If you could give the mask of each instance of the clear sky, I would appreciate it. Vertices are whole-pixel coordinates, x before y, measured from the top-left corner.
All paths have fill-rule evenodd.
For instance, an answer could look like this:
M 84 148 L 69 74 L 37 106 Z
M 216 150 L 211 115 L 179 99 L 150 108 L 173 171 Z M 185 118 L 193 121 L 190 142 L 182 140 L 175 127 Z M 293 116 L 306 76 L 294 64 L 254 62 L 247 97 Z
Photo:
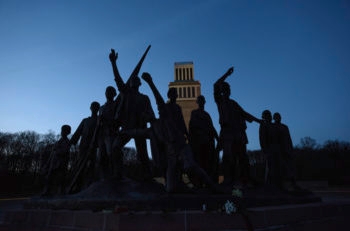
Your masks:
M 195 79 L 201 82 L 203 94 L 207 99 L 206 109 L 211 115 L 215 126 L 219 130 L 217 107 L 213 99 L 213 83 L 231 66 L 235 66 L 235 73 L 227 79 L 231 86 L 231 96 L 248 112 L 260 118 L 262 111 L 266 109 L 281 113 L 283 122 L 289 126 L 294 143 L 299 144 L 301 138 L 309 136 L 321 144 L 327 140 L 350 141 L 350 4 L 348 0 L 338 1 L 279 1 L 214 0 L 172 1 L 161 0 L 139 1 L 134 0 L 120 1 L 116 0 L 94 1 L 85 0 L 35 1 L 0 0 L 0 132 L 34 131 L 44 134 L 51 130 L 58 134 L 61 124 L 70 124 L 74 132 L 82 119 L 90 115 L 89 105 L 92 101 L 105 102 L 104 92 L 107 85 L 115 85 L 108 55 L 112 47 L 119 53 L 118 64 L 122 77 L 126 80 L 148 45 L 153 45 L 140 71 L 150 72 L 165 99 L 168 83 L 174 80 L 174 62 L 193 61 Z M 260 149 L 258 138 L 258 124 L 248 123 L 247 135 L 249 140 L 248 149 L 253 150 Z M 150 96 L 155 112 L 157 108 L 147 84 L 143 82 L 140 91 Z

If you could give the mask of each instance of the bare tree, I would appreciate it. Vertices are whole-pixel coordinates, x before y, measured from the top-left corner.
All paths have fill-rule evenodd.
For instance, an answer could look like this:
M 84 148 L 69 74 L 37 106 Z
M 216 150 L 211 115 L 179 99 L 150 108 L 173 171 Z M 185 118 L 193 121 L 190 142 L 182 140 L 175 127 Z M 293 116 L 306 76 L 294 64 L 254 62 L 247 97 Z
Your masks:
M 301 138 L 300 143 L 300 148 L 303 149 L 308 150 L 312 150 L 316 149 L 317 145 L 316 140 L 308 136 L 307 137 Z
M 0 132 L 0 173 L 4 173 L 8 171 L 8 163 L 7 158 L 9 154 L 9 145 L 12 141 L 13 137 L 13 135 L 9 133 L 4 133 Z
M 38 154 L 39 152 L 39 158 L 38 169 L 35 171 L 39 174 L 45 174 L 46 170 L 45 170 L 48 166 L 51 153 L 53 147 L 59 136 L 54 133 L 53 131 L 49 131 L 49 133 L 42 135 L 39 143 Z

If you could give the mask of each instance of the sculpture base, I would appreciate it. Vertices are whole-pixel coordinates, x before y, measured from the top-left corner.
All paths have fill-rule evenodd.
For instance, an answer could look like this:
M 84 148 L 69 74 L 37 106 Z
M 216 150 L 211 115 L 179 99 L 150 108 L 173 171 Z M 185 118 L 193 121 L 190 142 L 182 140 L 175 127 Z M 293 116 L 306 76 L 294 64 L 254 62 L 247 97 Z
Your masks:
M 287 193 L 276 188 L 266 186 L 242 189 L 242 197 L 232 196 L 232 187 L 222 186 L 222 194 L 212 193 L 209 189 L 205 188 L 195 190 L 187 188 L 185 193 L 165 193 L 163 185 L 155 181 L 149 182 L 139 182 L 126 178 L 118 182 L 108 181 L 102 181 L 96 182 L 86 189 L 76 194 L 50 198 L 41 197 L 33 198 L 24 204 L 24 208 L 29 209 L 54 209 L 85 210 L 100 211 L 104 210 L 137 211 L 160 210 L 166 211 L 189 210 L 199 210 L 203 209 L 210 210 L 220 210 L 227 201 L 231 201 L 241 208 L 247 208 L 264 206 L 308 203 L 321 202 L 321 198 L 315 196 L 312 192 L 305 190 L 301 190 Z

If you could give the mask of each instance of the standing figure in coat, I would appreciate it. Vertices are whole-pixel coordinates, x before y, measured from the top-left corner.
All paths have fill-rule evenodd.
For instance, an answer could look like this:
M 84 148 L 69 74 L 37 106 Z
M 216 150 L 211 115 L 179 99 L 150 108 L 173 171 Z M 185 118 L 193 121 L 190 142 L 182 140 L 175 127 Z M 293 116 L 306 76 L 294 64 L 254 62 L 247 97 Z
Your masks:
M 73 134 L 70 140 L 70 145 L 75 145 L 79 142 L 79 152 L 78 157 L 73 170 L 73 179 L 76 177 L 77 178 L 73 184 L 75 184 L 75 191 L 79 191 L 93 182 L 95 175 L 95 170 L 97 146 L 94 138 L 94 134 L 97 127 L 98 117 L 98 112 L 100 108 L 100 104 L 94 100 L 90 106 L 91 116 L 84 118 L 81 122 L 76 130 Z M 76 176 L 77 173 L 80 176 Z
M 194 156 L 195 160 L 204 171 L 211 177 L 214 182 L 218 182 L 218 172 L 219 158 L 218 153 L 215 148 L 215 139 L 218 143 L 219 138 L 216 130 L 213 125 L 212 119 L 208 112 L 206 112 L 204 107 L 206 102 L 205 97 L 201 95 L 197 97 L 198 109 L 192 110 L 189 125 L 189 142 L 191 146 Z
M 279 181 L 283 190 L 293 191 L 296 190 L 300 190 L 300 187 L 296 183 L 296 173 L 295 160 L 293 154 L 293 144 L 288 126 L 282 123 L 281 122 L 281 114 L 277 112 L 273 114 L 274 123 L 276 130 L 277 136 L 280 138 L 278 143 L 279 147 L 280 163 L 279 161 L 280 167 L 280 176 Z
M 122 178 L 122 173 L 123 155 L 115 150 L 114 146 L 117 139 L 118 132 L 119 128 L 119 124 L 115 117 L 115 113 L 118 105 L 118 101 L 115 98 L 117 94 L 116 89 L 112 86 L 108 86 L 105 91 L 106 102 L 101 106 L 99 112 L 98 117 L 97 133 L 98 150 L 99 165 L 98 169 L 101 179 L 110 179 L 112 178 L 118 180 Z
M 248 157 L 246 153 L 246 146 L 248 142 L 246 131 L 246 121 L 250 122 L 254 121 L 260 123 L 260 120 L 245 111 L 237 102 L 230 98 L 231 91 L 230 86 L 225 80 L 233 73 L 234 69 L 231 66 L 226 73 L 215 82 L 214 87 L 214 98 L 218 108 L 219 116 L 219 122 L 221 127 L 220 134 L 220 140 L 223 150 L 223 160 L 224 182 L 225 184 L 229 184 L 241 183 L 245 185 L 249 183 L 255 183 L 250 174 L 250 166 Z
M 262 152 L 266 161 L 265 170 L 265 179 L 264 179 L 266 184 L 271 184 L 274 180 L 275 165 L 274 163 L 275 159 L 273 157 L 274 150 L 276 150 L 276 138 L 274 126 L 272 123 L 272 116 L 271 111 L 267 110 L 262 111 L 262 122 L 260 123 L 259 130 L 259 140 Z
M 65 194 L 66 180 L 68 168 L 68 164 L 70 156 L 70 144 L 68 136 L 71 132 L 71 127 L 68 125 L 63 125 L 61 128 L 61 137 L 55 144 L 52 151 L 49 161 L 49 171 L 46 177 L 46 185 L 44 191 L 42 195 L 45 196 L 52 196 L 61 194 Z

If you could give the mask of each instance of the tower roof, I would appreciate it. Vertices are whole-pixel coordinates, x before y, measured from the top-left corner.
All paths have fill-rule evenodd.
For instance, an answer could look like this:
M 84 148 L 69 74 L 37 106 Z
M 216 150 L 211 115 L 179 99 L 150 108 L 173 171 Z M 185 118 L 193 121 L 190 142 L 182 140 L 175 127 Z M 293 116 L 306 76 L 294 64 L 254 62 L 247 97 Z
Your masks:
M 193 62 L 191 61 L 184 61 L 182 62 L 175 62 L 175 65 L 184 65 L 193 64 Z

